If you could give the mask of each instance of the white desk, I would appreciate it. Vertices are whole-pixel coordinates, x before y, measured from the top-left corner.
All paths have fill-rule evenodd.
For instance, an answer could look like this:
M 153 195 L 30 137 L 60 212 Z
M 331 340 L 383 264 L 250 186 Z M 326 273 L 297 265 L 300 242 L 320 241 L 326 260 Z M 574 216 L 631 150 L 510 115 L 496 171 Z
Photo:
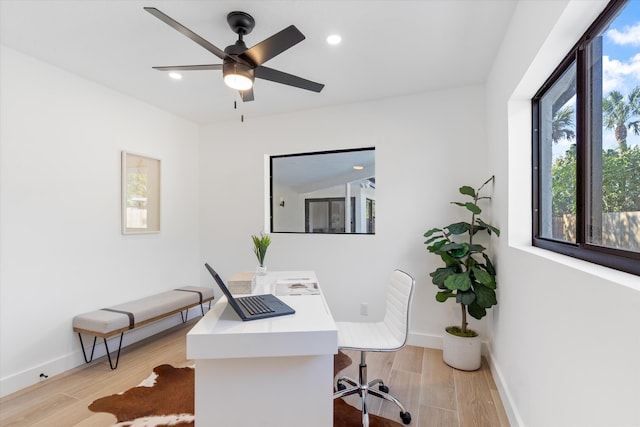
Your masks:
M 228 427 L 284 427 L 288 426 L 331 427 L 333 422 L 333 356 L 337 351 L 337 329 L 323 295 L 277 296 L 297 311 L 294 315 L 242 322 L 223 296 L 187 335 L 187 358 L 195 360 L 195 418 L 197 427 L 221 426 Z M 274 293 L 276 279 L 308 277 L 317 281 L 314 272 L 270 272 L 259 280 L 255 293 Z

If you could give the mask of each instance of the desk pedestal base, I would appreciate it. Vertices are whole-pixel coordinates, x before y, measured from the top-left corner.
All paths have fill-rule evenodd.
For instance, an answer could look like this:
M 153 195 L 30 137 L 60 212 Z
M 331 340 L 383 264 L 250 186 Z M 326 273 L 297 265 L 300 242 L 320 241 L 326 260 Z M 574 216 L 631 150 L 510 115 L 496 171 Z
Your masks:
M 195 427 L 206 427 L 214 425 L 229 427 L 246 427 L 250 426 L 271 427 L 301 426 L 316 427 L 331 427 L 333 423 L 333 355 L 220 359 L 196 359 L 195 376 Z

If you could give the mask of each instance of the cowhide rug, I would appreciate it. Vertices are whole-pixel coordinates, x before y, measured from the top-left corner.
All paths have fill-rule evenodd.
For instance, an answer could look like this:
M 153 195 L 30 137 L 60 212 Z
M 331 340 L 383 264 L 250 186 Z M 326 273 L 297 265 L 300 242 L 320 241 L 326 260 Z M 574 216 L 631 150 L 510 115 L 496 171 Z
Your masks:
M 97 399 L 89 405 L 89 409 L 94 412 L 108 412 L 116 416 L 118 422 L 113 427 L 194 427 L 194 368 L 176 368 L 170 365 L 165 364 L 155 367 L 151 375 L 138 386 L 121 393 Z M 361 412 L 347 403 L 338 398 L 334 403 L 334 427 L 356 427 L 361 425 Z M 404 427 L 403 425 L 391 420 L 370 414 L 370 427 Z M 352 363 L 350 358 L 340 351 L 334 358 L 334 375 L 341 371 Z

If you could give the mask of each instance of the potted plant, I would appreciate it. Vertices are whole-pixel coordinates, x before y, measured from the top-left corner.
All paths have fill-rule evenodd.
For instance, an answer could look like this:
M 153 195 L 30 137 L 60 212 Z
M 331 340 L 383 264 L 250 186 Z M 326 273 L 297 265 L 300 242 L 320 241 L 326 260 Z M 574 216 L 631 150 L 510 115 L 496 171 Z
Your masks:
M 253 235 L 251 236 L 254 245 L 253 250 L 257 258 L 258 262 L 258 266 L 257 273 L 262 275 L 266 274 L 266 268 L 264 265 L 264 260 L 266 255 L 267 249 L 271 242 L 270 237 L 262 232 L 259 236 Z
M 482 189 L 490 182 L 494 182 L 494 175 L 480 186 L 477 190 L 469 186 L 463 186 L 458 190 L 461 194 L 469 197 L 471 201 L 451 203 L 465 208 L 471 215 L 471 222 L 456 222 L 441 228 L 433 228 L 424 234 L 428 251 L 440 257 L 445 264 L 431 273 L 432 282 L 439 289 L 435 297 L 438 302 L 444 302 L 453 298 L 461 307 L 461 322 L 459 326 L 448 326 L 443 337 L 443 360 L 449 365 L 462 370 L 474 370 L 480 368 L 481 358 L 481 342 L 477 332 L 468 328 L 467 314 L 479 320 L 487 314 L 486 310 L 496 304 L 496 271 L 490 257 L 484 252 L 488 249 L 474 241 L 478 232 L 485 232 L 489 235 L 494 234 L 499 237 L 499 229 L 483 221 L 479 216 L 482 211 L 477 202 L 483 200 L 491 200 L 490 196 L 481 196 Z

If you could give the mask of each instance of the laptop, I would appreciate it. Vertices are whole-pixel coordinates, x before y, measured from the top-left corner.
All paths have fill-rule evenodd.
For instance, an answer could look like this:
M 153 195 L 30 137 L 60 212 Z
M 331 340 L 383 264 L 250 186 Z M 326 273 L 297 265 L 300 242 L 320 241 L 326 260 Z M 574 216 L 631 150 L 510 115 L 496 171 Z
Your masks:
M 274 295 L 270 294 L 258 295 L 253 295 L 235 298 L 217 273 L 212 267 L 205 263 L 205 266 L 227 298 L 229 303 L 243 321 L 255 320 L 280 316 L 294 314 L 295 310 L 286 304 Z

